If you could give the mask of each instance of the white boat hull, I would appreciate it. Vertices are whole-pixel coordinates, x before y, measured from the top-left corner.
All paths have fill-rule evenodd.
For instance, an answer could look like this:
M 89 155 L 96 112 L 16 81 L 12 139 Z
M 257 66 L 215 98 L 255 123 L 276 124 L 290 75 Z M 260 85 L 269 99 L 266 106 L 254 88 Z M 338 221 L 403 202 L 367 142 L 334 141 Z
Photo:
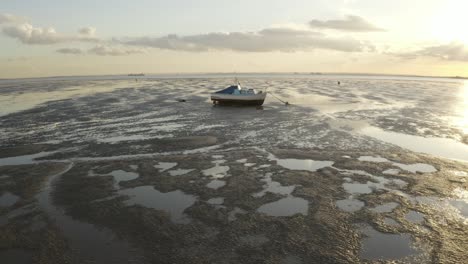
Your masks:
M 233 94 L 220 94 L 215 93 L 211 94 L 211 99 L 214 104 L 229 104 L 250 105 L 262 105 L 266 97 L 266 93 L 252 94 L 243 94 L 239 95 Z

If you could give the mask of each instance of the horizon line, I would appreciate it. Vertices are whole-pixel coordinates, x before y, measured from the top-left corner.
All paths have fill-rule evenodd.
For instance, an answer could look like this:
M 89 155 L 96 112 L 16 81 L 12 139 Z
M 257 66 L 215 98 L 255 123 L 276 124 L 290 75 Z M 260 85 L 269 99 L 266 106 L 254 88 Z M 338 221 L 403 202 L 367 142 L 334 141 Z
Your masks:
M 127 77 L 146 77 L 147 75 L 152 76 L 168 76 L 191 75 L 252 75 L 263 75 L 267 74 L 276 75 L 324 75 L 332 76 L 334 75 L 361 76 L 380 76 L 403 77 L 431 78 L 456 79 L 468 79 L 468 76 L 446 76 L 428 75 L 406 74 L 373 73 L 364 73 L 342 72 L 318 72 L 312 71 L 310 72 L 180 72 L 158 73 L 127 73 L 105 74 L 96 74 L 74 75 L 63 75 L 41 76 L 28 77 L 6 78 L 0 78 L 0 81 L 10 80 L 35 79 L 71 78 L 96 77 L 116 76 Z M 132 76 L 129 74 L 144 74 L 141 76 Z

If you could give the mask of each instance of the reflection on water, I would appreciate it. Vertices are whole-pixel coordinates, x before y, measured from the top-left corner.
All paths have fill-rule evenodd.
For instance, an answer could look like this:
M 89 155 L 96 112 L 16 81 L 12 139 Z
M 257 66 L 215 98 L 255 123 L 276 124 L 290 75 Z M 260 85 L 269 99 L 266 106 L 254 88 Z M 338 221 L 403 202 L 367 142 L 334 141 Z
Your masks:
M 56 153 L 54 152 L 42 152 L 34 154 L 19 156 L 3 158 L 0 158 L 0 166 L 15 165 L 23 165 L 37 163 L 37 161 L 35 161 L 35 159 L 47 156 Z
M 120 81 L 116 83 L 101 83 L 103 82 L 88 83 L 67 87 L 58 87 L 47 90 L 21 93 L 4 94 L 0 94 L 0 116 L 19 111 L 26 110 L 47 102 L 79 97 L 99 93 L 110 92 L 119 89 L 131 87 L 135 87 L 136 86 L 134 82 L 126 81 Z
M 216 160 L 212 162 L 216 165 L 214 167 L 207 169 L 203 170 L 202 172 L 205 176 L 209 176 L 215 178 L 222 178 L 226 176 L 228 171 L 230 170 L 229 166 L 221 166 L 219 165 L 225 162 L 225 160 Z
M 420 224 L 418 223 L 422 223 L 424 220 L 424 215 L 422 213 L 415 211 L 410 210 L 405 216 L 405 219 L 410 222 Z
M 114 185 L 118 190 L 119 186 L 119 183 L 122 181 L 128 181 L 133 180 L 139 177 L 139 174 L 137 173 L 124 171 L 122 170 L 115 170 L 110 173 L 114 178 L 115 185 Z
M 159 169 L 160 172 L 163 172 L 172 168 L 178 165 L 176 164 L 178 163 L 172 162 L 159 162 L 159 163 L 153 166 L 158 169 Z
M 217 198 L 212 198 L 207 201 L 207 203 L 214 205 L 222 205 L 224 202 L 224 198 L 222 197 L 215 197 Z
M 184 175 L 191 172 L 195 170 L 196 169 L 178 169 L 174 170 L 171 170 L 167 172 L 172 176 L 179 176 Z
M 468 145 L 459 142 L 448 138 L 429 138 L 423 137 L 387 131 L 374 127 L 367 127 L 360 130 L 362 134 L 373 137 L 378 139 L 416 152 L 420 152 L 452 159 L 468 161 Z
M 226 185 L 226 182 L 222 180 L 218 180 L 217 179 L 213 180 L 205 186 L 207 186 L 209 188 L 213 189 L 217 189 L 222 187 Z
M 354 212 L 360 210 L 363 206 L 364 208 L 365 203 L 359 200 L 358 200 L 351 197 L 349 199 L 339 200 L 336 202 L 336 206 L 343 211 L 348 212 Z
M 9 192 L 6 192 L 1 195 L 0 196 L 0 207 L 8 207 L 14 205 L 19 199 L 19 197 Z
M 120 190 L 119 193 L 121 194 L 130 196 L 130 199 L 126 201 L 126 205 L 140 205 L 158 210 L 163 210 L 169 213 L 170 217 L 173 222 L 185 224 L 190 222 L 190 219 L 183 214 L 184 210 L 192 205 L 196 200 L 195 196 L 186 194 L 179 190 L 163 193 L 157 190 L 152 186 L 141 186 L 135 188 Z
M 456 106 L 456 107 L 455 111 L 459 114 L 454 119 L 454 121 L 455 125 L 461 129 L 465 135 L 468 135 L 468 81 L 465 81 L 463 86 L 460 88 L 459 97 L 459 102 Z
M 335 163 L 332 161 L 319 161 L 308 159 L 280 159 L 271 154 L 269 154 L 268 159 L 272 161 L 276 161 L 278 165 L 291 170 L 304 170 L 311 171 L 313 172 L 318 170 L 319 169 L 332 166 Z
M 378 206 L 374 208 L 369 209 L 377 213 L 388 213 L 393 211 L 399 204 L 395 202 L 391 202 L 381 205 Z
M 360 161 L 378 162 L 389 162 L 389 160 L 385 158 L 379 157 L 381 156 L 376 157 L 370 156 L 361 156 L 357 159 Z
M 290 216 L 299 213 L 299 214 L 308 215 L 308 204 L 307 200 L 298 197 L 288 196 L 277 201 L 265 204 L 261 206 L 257 209 L 258 212 L 266 214 L 272 216 Z
M 372 192 L 374 188 L 370 188 L 373 186 L 373 183 L 369 181 L 366 183 L 343 183 L 343 187 L 345 190 L 347 192 L 351 194 L 367 194 L 372 193 Z
M 394 219 L 386 217 L 383 222 L 387 225 L 394 226 L 399 226 L 399 223 L 394 220 Z
M 420 254 L 421 252 L 413 247 L 411 241 L 411 236 L 408 234 L 385 234 L 377 231 L 369 226 L 363 226 L 360 230 L 365 237 L 362 242 L 361 258 L 369 260 L 375 260 L 379 259 L 386 260 L 395 260 L 403 258 Z
M 262 197 L 268 192 L 285 195 L 289 195 L 290 194 L 294 191 L 295 187 L 296 186 L 282 186 L 279 182 L 273 181 L 271 177 L 272 175 L 271 173 L 267 173 L 263 179 L 261 181 L 265 182 L 264 189 L 261 191 L 252 195 L 254 197 Z
M 409 164 L 405 164 L 394 162 L 393 163 L 392 161 L 392 165 L 399 167 L 403 170 L 408 171 L 414 173 L 420 172 L 423 173 L 428 173 L 435 172 L 438 170 L 431 165 L 422 163 Z M 391 162 L 388 159 L 380 157 L 366 156 L 362 156 L 358 158 L 359 161 L 378 162 L 376 163 L 385 162 Z M 397 170 L 390 169 L 382 173 L 387 174 L 392 174 L 396 175 L 400 172 Z

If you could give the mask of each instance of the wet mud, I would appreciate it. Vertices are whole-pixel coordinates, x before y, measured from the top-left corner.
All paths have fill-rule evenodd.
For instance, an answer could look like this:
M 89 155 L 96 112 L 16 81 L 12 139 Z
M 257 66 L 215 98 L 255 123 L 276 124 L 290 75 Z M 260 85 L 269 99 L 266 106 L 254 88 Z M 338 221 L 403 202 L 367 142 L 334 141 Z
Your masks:
M 442 83 L 433 87 L 431 81 L 422 97 L 385 92 L 386 97 L 366 95 L 368 85 L 377 84 L 388 88 L 388 82 L 348 80 L 356 86 L 346 93 L 327 88 L 328 80 L 275 79 L 269 85 L 296 87 L 293 93 L 281 94 L 298 104 L 286 107 L 268 99 L 263 108 L 212 107 L 200 91 L 222 81 L 213 79 L 177 80 L 149 79 L 132 88 L 120 88 L 99 93 L 84 92 L 70 99 L 64 98 L 1 116 L 0 175 L 0 259 L 13 263 L 464 263 L 468 247 L 468 165 L 464 161 L 425 152 L 419 152 L 361 133 L 361 126 L 377 126 L 381 129 L 420 136 L 442 136 L 464 145 L 459 127 L 445 123 L 437 127 L 422 118 L 421 104 L 431 102 L 445 114 L 450 113 L 447 108 L 429 99 L 437 97 L 441 86 L 446 90 L 456 84 Z M 333 97 L 336 101 L 306 101 L 294 95 L 307 92 L 320 98 Z M 171 96 L 192 87 L 184 105 L 172 100 Z M 263 80 L 251 79 L 250 85 L 265 85 Z M 355 109 L 356 103 L 372 105 L 366 109 Z M 415 113 L 404 110 L 413 102 Z M 391 85 L 409 85 L 394 80 Z M 58 91 L 64 83 L 53 83 Z M 29 127 L 25 125 L 26 120 L 35 120 Z M 425 88 L 416 86 L 416 92 Z

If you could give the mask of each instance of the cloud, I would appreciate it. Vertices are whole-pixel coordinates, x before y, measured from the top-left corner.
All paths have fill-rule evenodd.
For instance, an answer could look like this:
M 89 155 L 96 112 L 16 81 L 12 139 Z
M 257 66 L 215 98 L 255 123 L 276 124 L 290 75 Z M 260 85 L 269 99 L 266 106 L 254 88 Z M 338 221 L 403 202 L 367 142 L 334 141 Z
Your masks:
M 62 37 L 52 28 L 34 28 L 30 23 L 18 24 L 20 25 L 11 26 L 3 28 L 3 33 L 10 37 L 18 39 L 22 42 L 26 44 L 51 44 L 61 42 Z
M 457 42 L 452 42 L 452 43 L 434 46 L 426 47 L 422 49 L 410 52 L 392 53 L 392 55 L 407 59 L 415 59 L 419 57 L 431 57 L 451 61 L 457 61 L 468 62 L 468 48 L 463 43 Z
M 6 13 L 0 13 L 0 24 L 9 23 L 17 23 L 26 21 L 26 18 Z
M 144 53 L 147 51 L 145 49 L 137 48 L 132 48 L 120 46 L 99 45 L 95 47 L 88 50 L 88 54 L 89 53 L 102 56 L 119 56 L 135 54 Z
M 78 31 L 79 34 L 87 36 L 94 36 L 96 31 L 96 28 L 92 27 L 83 27 L 85 28 L 80 28 Z
M 21 61 L 22 62 L 30 60 L 30 58 L 28 57 L 22 56 L 18 56 L 20 57 L 13 57 L 7 58 L 7 61 L 10 62 L 17 62 Z
M 326 49 L 350 52 L 356 52 L 368 50 L 368 45 L 352 38 L 347 38 L 343 37 L 339 38 L 328 37 L 322 34 L 308 30 L 304 30 L 289 28 L 269 28 L 254 32 L 211 33 L 185 36 L 179 36 L 174 34 L 161 37 L 144 37 L 122 40 L 118 41 L 123 44 L 138 46 L 172 50 L 191 51 L 228 50 L 250 52 L 265 52 L 278 51 L 285 52 L 304 51 L 314 49 Z
M 18 40 L 25 44 L 42 44 L 42 45 L 76 41 L 81 42 L 96 42 L 100 40 L 96 37 L 85 35 L 72 35 L 70 36 L 58 33 L 56 31 L 54 28 L 50 27 L 47 28 L 35 27 L 28 23 L 23 23 L 5 27 L 2 30 L 5 35 Z
M 77 48 L 60 48 L 62 49 L 57 49 L 56 52 L 64 54 L 72 54 L 76 55 L 81 54 L 84 52 L 81 49 Z
M 386 31 L 386 30 L 378 27 L 367 21 L 363 18 L 358 16 L 352 15 L 348 15 L 345 19 L 339 20 L 328 20 L 324 21 L 318 20 L 313 20 L 308 23 L 313 28 L 333 29 L 336 30 L 356 32 L 373 32 Z

